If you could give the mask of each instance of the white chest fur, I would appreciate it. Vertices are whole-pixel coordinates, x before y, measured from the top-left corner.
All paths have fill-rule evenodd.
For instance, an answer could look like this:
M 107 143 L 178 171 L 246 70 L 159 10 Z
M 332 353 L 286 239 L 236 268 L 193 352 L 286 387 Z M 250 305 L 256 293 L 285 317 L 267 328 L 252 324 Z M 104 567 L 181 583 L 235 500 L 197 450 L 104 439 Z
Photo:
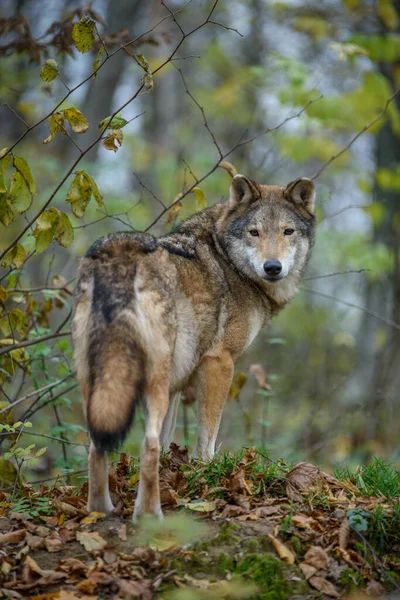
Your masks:
M 247 338 L 246 345 L 246 349 L 252 343 L 262 327 L 264 322 L 264 316 L 261 311 L 255 311 L 250 314 L 249 321 Z

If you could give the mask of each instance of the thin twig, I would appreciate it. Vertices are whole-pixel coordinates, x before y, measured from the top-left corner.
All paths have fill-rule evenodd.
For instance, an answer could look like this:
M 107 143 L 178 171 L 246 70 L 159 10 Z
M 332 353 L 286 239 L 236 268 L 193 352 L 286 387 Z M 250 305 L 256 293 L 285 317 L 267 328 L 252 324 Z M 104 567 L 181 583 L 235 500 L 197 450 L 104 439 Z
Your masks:
M 8 406 L 0 410 L 0 415 L 12 409 L 16 406 L 28 399 L 40 394 L 48 393 L 49 391 L 65 382 L 70 378 L 71 378 L 72 374 L 71 374 L 55 382 L 49 384 L 33 391 L 20 398 L 15 400 Z
M 301 286 L 301 290 L 307 291 L 324 298 L 333 300 L 348 307 L 357 309 L 390 326 L 395 329 L 400 331 L 400 324 L 393 321 L 376 312 L 364 307 L 355 304 L 325 293 L 305 286 Z
M 338 158 L 348 150 L 360 136 L 368 130 L 383 117 L 386 113 L 391 103 L 396 97 L 400 91 L 399 87 L 392 95 L 391 97 L 387 99 L 384 107 L 378 115 L 366 125 L 350 140 L 348 144 L 337 153 L 332 156 L 328 161 L 321 166 L 319 170 L 311 177 L 312 181 L 319 177 L 322 173 L 332 162 Z
M 352 274 L 359 274 L 367 271 L 371 271 L 371 269 L 361 269 L 359 270 L 351 270 L 326 274 L 312 276 L 303 278 L 302 281 L 308 281 L 318 279 L 327 278 L 339 275 Z
M 0 349 L 0 355 L 8 353 L 16 349 L 26 347 L 40 343 L 49 340 L 64 336 L 70 335 L 71 331 L 69 330 L 64 332 L 59 332 L 45 335 L 32 340 L 27 340 L 8 346 L 4 347 Z

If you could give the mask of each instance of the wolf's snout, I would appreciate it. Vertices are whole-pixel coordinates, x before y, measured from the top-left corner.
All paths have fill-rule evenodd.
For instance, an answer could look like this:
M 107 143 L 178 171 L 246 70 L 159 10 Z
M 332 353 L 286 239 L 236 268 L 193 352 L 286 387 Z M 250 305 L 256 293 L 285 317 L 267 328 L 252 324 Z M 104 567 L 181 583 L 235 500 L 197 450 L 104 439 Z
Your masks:
M 280 261 L 276 260 L 269 260 L 264 263 L 263 267 L 266 274 L 271 277 L 275 277 L 279 275 L 281 273 L 282 269 L 282 265 Z

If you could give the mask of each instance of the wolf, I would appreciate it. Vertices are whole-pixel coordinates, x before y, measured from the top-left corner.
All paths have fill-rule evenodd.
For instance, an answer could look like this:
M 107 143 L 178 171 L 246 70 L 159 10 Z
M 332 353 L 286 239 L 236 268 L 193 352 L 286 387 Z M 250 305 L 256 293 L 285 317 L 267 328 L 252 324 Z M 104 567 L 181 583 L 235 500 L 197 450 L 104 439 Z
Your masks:
M 146 233 L 127 232 L 113 233 L 96 241 L 80 262 L 74 300 L 73 333 L 75 361 L 90 438 L 88 510 L 109 513 L 113 510 L 108 484 L 107 452 L 119 448 L 132 425 L 135 408 L 140 401 L 144 406 L 145 432 L 140 454 L 140 476 L 138 493 L 134 508 L 134 520 L 145 514 L 162 517 L 158 474 L 160 448 L 168 449 L 175 427 L 180 393 L 188 386 L 195 386 L 198 404 L 197 413 L 198 428 L 197 455 L 205 461 L 213 457 L 222 412 L 232 380 L 235 362 L 260 331 L 294 296 L 310 256 L 315 234 L 315 191 L 313 181 L 303 176 L 285 186 L 260 185 L 243 175 L 234 175 L 228 201 L 204 209 L 181 223 L 169 233 L 158 238 Z

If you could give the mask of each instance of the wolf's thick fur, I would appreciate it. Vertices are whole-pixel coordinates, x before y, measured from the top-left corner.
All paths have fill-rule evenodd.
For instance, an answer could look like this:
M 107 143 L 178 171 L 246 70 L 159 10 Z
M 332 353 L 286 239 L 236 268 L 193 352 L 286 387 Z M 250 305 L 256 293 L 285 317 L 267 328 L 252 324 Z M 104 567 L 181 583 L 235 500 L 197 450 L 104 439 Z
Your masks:
M 293 297 L 308 260 L 314 240 L 315 218 L 314 213 L 315 193 L 312 181 L 303 177 L 285 187 L 259 185 L 238 174 L 232 181 L 229 201 L 204 210 L 183 222 L 171 233 L 158 239 L 143 233 L 116 233 L 96 241 L 81 261 L 79 269 L 73 324 L 76 363 L 92 445 L 89 458 L 89 510 L 110 512 L 113 508 L 108 489 L 106 451 L 117 448 L 131 427 L 135 406 L 140 401 L 144 403 L 146 418 L 145 438 L 142 445 L 139 491 L 135 506 L 135 516 L 145 513 L 161 515 L 158 481 L 158 467 L 160 444 L 168 449 L 175 426 L 179 394 L 188 384 L 196 386 L 198 403 L 198 454 L 206 460 L 213 456 L 221 415 L 232 379 L 235 362 L 265 324 Z

